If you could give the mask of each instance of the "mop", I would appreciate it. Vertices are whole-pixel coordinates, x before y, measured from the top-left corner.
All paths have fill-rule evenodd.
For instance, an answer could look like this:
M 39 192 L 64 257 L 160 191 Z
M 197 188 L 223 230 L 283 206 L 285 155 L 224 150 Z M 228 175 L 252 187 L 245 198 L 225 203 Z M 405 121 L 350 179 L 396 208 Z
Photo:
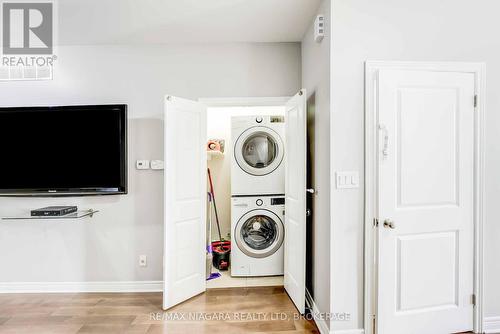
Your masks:
M 208 225 L 209 223 L 208 232 L 208 243 L 206 247 L 207 253 L 207 277 L 206 279 L 207 281 L 218 278 L 222 275 L 219 273 L 212 273 L 213 265 L 212 263 L 213 259 L 212 250 L 213 252 L 212 245 L 212 241 L 211 243 L 212 237 L 212 202 L 213 204 L 212 196 L 210 192 L 207 193 L 208 197 L 209 204 L 208 217 Z
M 221 233 L 219 221 L 218 214 L 215 197 L 210 169 L 208 167 L 207 172 L 208 170 L 208 175 L 210 187 L 210 191 L 211 203 L 213 204 L 215 215 L 218 231 L 219 237 L 219 241 L 222 242 L 222 238 Z
M 223 241 L 220 226 L 218 213 L 216 203 L 213 184 L 210 170 L 208 167 L 208 177 L 210 185 L 210 192 L 214 210 L 218 231 L 219 237 L 219 241 L 214 243 L 216 247 L 212 247 L 213 263 L 216 268 L 220 270 L 227 270 L 229 266 L 230 256 L 230 251 L 231 249 L 230 242 L 226 241 Z M 212 246 L 214 245 L 212 242 Z

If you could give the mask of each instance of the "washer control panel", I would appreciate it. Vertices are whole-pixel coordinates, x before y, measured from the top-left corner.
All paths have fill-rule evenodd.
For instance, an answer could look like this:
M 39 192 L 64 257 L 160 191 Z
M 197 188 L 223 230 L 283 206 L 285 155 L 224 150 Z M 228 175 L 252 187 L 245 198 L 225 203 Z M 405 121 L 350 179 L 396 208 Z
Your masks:
M 271 195 L 269 196 L 238 196 L 232 197 L 232 207 L 236 209 L 240 209 L 249 210 L 259 208 L 264 209 L 269 208 L 272 206 L 278 206 L 285 207 L 285 197 L 278 195 Z
M 283 197 L 279 197 L 277 198 L 271 198 L 271 205 L 284 205 L 285 203 L 285 198 Z

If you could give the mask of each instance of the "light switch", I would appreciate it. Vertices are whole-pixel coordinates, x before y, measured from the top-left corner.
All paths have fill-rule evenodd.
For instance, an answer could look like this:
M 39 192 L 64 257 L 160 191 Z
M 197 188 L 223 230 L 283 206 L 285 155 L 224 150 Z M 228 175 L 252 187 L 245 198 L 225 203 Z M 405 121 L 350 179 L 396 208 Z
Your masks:
M 139 170 L 145 170 L 150 169 L 150 161 L 148 160 L 137 160 L 136 163 L 136 168 Z
M 336 172 L 336 188 L 339 189 L 346 189 L 359 188 L 359 173 L 356 171 L 349 171 L 345 172 Z
M 151 165 L 151 169 L 156 170 L 163 170 L 164 168 L 164 161 L 162 160 L 151 160 L 150 167 Z

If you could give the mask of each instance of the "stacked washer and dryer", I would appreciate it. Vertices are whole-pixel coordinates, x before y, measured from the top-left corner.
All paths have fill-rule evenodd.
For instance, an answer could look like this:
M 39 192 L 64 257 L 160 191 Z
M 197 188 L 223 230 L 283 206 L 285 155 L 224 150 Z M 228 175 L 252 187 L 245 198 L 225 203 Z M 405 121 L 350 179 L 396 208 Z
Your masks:
M 232 118 L 232 141 L 233 145 L 231 167 L 231 229 L 232 233 L 231 276 L 263 276 L 282 275 L 284 266 L 284 253 L 283 249 L 285 228 L 284 223 L 285 197 L 285 172 L 284 168 L 285 148 L 284 142 L 285 138 L 284 116 L 240 116 Z

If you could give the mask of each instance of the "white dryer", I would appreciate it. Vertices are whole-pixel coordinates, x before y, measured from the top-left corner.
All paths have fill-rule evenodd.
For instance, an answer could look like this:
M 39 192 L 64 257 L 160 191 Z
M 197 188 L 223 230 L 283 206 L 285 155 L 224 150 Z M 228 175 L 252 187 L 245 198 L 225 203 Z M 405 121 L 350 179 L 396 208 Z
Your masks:
M 233 145 L 231 165 L 231 193 L 233 196 L 260 195 L 283 195 L 285 191 L 284 158 L 285 158 L 285 137 L 284 116 L 239 116 L 237 117 L 232 117 L 232 141 Z
M 232 218 L 231 227 L 232 234 L 231 267 L 231 276 L 262 276 L 283 275 L 284 269 L 284 253 L 283 249 L 285 228 L 284 223 L 285 198 L 282 196 L 254 196 L 250 197 L 233 197 L 231 214 Z

